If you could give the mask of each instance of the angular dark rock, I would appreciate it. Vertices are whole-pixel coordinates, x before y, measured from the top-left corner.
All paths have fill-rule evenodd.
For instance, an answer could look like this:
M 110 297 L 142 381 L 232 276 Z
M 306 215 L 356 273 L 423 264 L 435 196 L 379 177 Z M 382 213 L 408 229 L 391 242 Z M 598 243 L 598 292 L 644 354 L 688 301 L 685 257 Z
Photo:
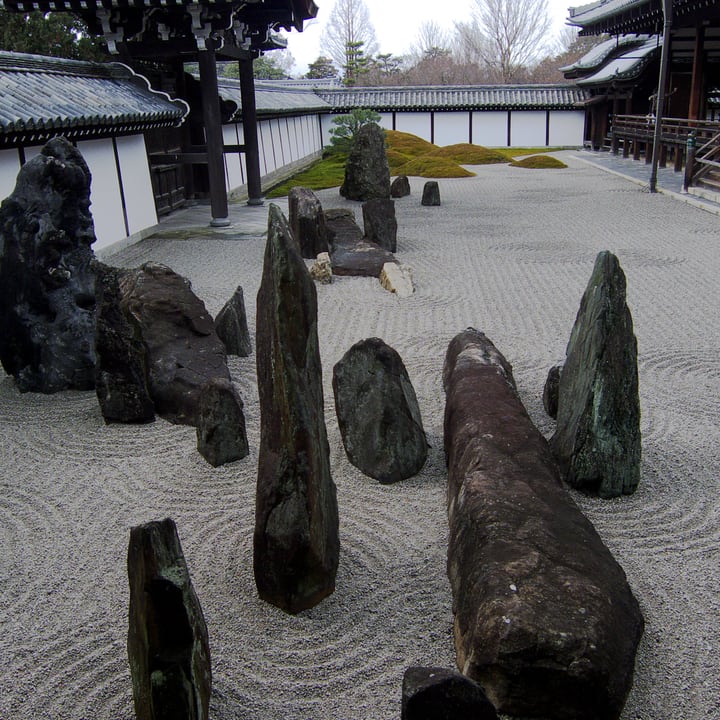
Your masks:
M 351 210 L 343 209 L 329 209 L 326 213 L 327 226 L 330 234 L 332 271 L 334 275 L 379 277 L 385 262 L 395 262 L 394 255 L 373 242 L 364 239 L 362 231 L 355 221 L 355 215 Z
M 123 312 L 129 314 L 138 325 L 147 351 L 149 389 L 157 413 L 171 422 L 196 426 L 201 389 L 209 379 L 217 377 L 230 379 L 224 346 L 215 332 L 213 320 L 202 302 L 192 291 L 190 282 L 166 266 L 155 263 L 146 263 L 140 268 L 127 271 L 121 278 L 120 287 Z
M 130 590 L 129 614 L 128 655 L 133 688 L 134 707 L 137 720 L 204 720 L 208 719 L 212 680 L 208 634 L 200 603 L 193 588 L 174 522 L 169 518 L 131 528 L 127 562 Z
M 375 198 L 390 198 L 390 173 L 386 154 L 385 131 L 375 123 L 368 123 L 359 128 L 346 164 L 344 181 L 340 189 L 340 194 L 347 199 L 363 201 Z
M 291 614 L 312 607 L 334 591 L 339 555 L 339 527 L 336 490 L 330 471 L 329 449 L 325 424 L 321 366 L 318 341 L 316 289 L 281 210 L 271 203 L 262 280 L 257 299 L 256 357 L 261 418 L 254 547 L 254 568 L 256 583 L 261 598 Z
M 196 430 L 198 451 L 209 463 L 215 467 L 246 457 L 249 453 L 242 399 L 231 381 L 223 378 L 212 378 L 201 388 L 198 421 Z
M 455 671 L 442 668 L 416 667 L 406 669 L 403 680 L 401 720 L 498 720 L 496 710 L 483 691 L 479 684 Z
M 399 198 L 411 195 L 411 191 L 408 176 L 403 175 L 398 176 L 392 181 L 390 189 L 390 194 L 392 198 Z
M 617 258 L 611 252 L 598 253 L 590 280 L 583 296 L 567 348 L 566 359 L 560 380 L 558 398 L 557 428 L 551 443 L 565 480 L 574 487 L 606 497 L 614 497 L 635 492 L 640 479 L 641 444 L 637 349 L 631 314 L 626 303 L 626 280 Z
M 427 458 L 427 443 L 416 395 L 402 360 L 396 351 L 378 338 L 370 338 L 354 344 L 335 366 L 333 373 L 333 386 L 337 416 L 344 446 L 350 462 L 368 476 L 387 484 L 411 477 L 421 470 Z
M 328 233 L 325 220 L 325 216 L 320 202 L 316 195 L 310 189 L 302 187 L 292 187 L 288 195 L 288 219 L 293 235 L 299 246 L 301 254 L 304 258 L 313 259 L 321 252 L 328 252 Z
M 562 720 L 614 720 L 619 717 L 632 682 L 635 656 L 644 621 L 623 571 L 564 487 L 546 441 L 533 425 L 516 392 L 510 365 L 483 334 L 470 328 L 453 339 L 448 349 L 443 376 L 446 394 L 445 445 L 448 462 L 448 505 L 449 527 L 448 574 L 453 594 L 455 643 L 459 670 L 479 683 L 499 713 Z
M 366 239 L 393 253 L 397 251 L 397 222 L 395 212 L 395 204 L 393 200 L 376 198 L 366 201 L 362 206 L 364 228 Z
M 363 239 L 363 231 L 357 223 L 353 210 L 342 208 L 332 208 L 325 211 L 326 225 L 329 234 L 330 252 L 336 244 L 344 246 L 353 245 Z
M 215 318 L 215 331 L 222 342 L 228 355 L 234 355 L 242 357 L 249 357 L 252 353 L 252 344 L 248 328 L 246 311 L 242 287 L 238 286 L 230 300 L 224 306 Z
M 424 184 L 421 202 L 422 206 L 440 206 L 441 204 L 439 188 L 437 181 L 428 181 Z
M 543 404 L 548 416 L 554 419 L 557 418 L 560 377 L 562 372 L 562 364 L 558 364 L 550 368 L 543 391 Z
M 96 373 L 96 392 L 103 417 L 106 423 L 117 422 L 125 423 L 140 422 L 149 422 L 155 419 L 155 410 L 148 386 L 148 367 L 147 354 L 139 324 L 121 301 L 120 279 L 130 271 L 111 267 L 98 262 L 96 284 L 96 309 L 95 351 L 97 360 Z
M 90 245 L 96 241 L 90 208 L 90 172 L 80 152 L 62 137 L 49 141 L 40 153 L 21 167 L 14 191 L 0 206 L 0 360 L 7 373 L 13 376 L 20 390 L 50 393 L 66 389 L 88 390 L 95 388 L 95 284 L 94 255 Z

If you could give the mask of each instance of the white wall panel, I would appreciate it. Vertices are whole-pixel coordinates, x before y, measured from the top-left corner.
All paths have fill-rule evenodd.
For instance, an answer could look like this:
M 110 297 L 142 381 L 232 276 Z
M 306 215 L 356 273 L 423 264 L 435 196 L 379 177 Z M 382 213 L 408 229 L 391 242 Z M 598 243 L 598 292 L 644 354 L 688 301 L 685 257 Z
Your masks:
M 125 201 L 128 230 L 131 235 L 156 225 L 158 221 L 155 206 L 150 172 L 144 138 L 141 134 L 116 138 L 116 145 L 122 185 Z
M 241 168 L 240 154 L 236 152 L 224 153 L 224 158 L 226 178 L 226 186 L 229 191 L 243 185 L 243 180 Z M 237 124 L 223 125 L 223 141 L 225 145 L 235 145 L 239 144 Z
M 511 133 L 510 144 L 514 147 L 537 147 L 546 145 L 546 111 L 512 111 L 511 116 Z
M 454 111 L 452 112 L 434 112 L 434 145 L 443 146 L 469 142 L 469 112 Z
M 17 149 L 5 149 L 0 151 L 0 202 L 11 194 L 14 189 L 20 168 L 20 164 L 19 153 Z
M 127 236 L 120 192 L 120 185 L 112 143 L 110 138 L 94 140 L 80 141 L 77 145 L 89 168 L 92 176 L 91 189 L 91 208 L 97 241 L 93 247 L 97 250 L 107 246 Z
M 428 141 L 431 141 L 431 135 L 430 112 L 398 112 L 396 115 L 396 130 L 413 134 L 418 136 Z
M 508 116 L 507 111 L 473 111 L 472 116 L 472 144 L 490 147 L 507 147 L 507 121 Z
M 583 145 L 585 121 L 585 113 L 581 110 L 570 112 L 550 111 L 549 138 L 549 142 L 550 146 L 575 146 L 580 147 Z

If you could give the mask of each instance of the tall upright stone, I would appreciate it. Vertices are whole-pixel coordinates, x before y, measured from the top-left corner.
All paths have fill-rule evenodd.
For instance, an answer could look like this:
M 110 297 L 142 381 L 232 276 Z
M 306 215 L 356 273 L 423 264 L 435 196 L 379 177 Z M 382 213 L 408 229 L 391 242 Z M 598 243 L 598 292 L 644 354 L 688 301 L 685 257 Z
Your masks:
M 368 240 L 393 253 L 397 252 L 397 221 L 395 211 L 395 201 L 389 198 L 375 198 L 365 202 L 362 207 L 365 236 Z
M 136 720 L 204 720 L 208 719 L 212 677 L 208 633 L 199 600 L 193 588 L 174 521 L 169 518 L 131 528 L 127 562 L 130 590 L 128 639 L 127 644 Z
M 91 174 L 80 152 L 63 137 L 48 142 L 41 151 L 21 168 L 14 191 L 0 206 L 0 360 L 6 372 L 14 378 L 20 390 L 50 393 L 66 389 L 88 390 L 95 388 L 95 283 L 94 256 L 91 245 L 96 241 L 90 207 Z
M 375 123 L 366 123 L 358 131 L 346 164 L 344 181 L 340 189 L 340 194 L 347 199 L 364 201 L 374 198 L 390 198 L 390 172 L 386 154 L 385 131 Z
M 614 497 L 635 492 L 640 479 L 641 443 L 637 353 L 637 346 L 631 314 L 626 302 L 626 279 L 615 254 L 605 251 L 598 254 L 590 280 L 584 293 L 567 348 L 566 358 L 560 378 L 558 395 L 557 428 L 551 443 L 565 479 L 571 486 L 606 497 Z
M 325 217 L 320 201 L 311 189 L 301 187 L 292 187 L 288 195 L 288 218 L 291 229 L 300 249 L 301 255 L 307 259 L 314 259 L 318 254 L 329 251 L 328 240 L 328 231 L 326 226 Z
M 339 526 L 336 491 L 330 472 L 329 449 L 325 424 L 321 366 L 318 341 L 316 289 L 285 218 L 278 207 L 271 203 L 262 279 L 257 299 L 256 356 L 261 419 L 254 542 L 254 568 L 256 583 L 261 598 L 289 613 L 295 613 L 313 606 L 334 591 L 339 555 Z

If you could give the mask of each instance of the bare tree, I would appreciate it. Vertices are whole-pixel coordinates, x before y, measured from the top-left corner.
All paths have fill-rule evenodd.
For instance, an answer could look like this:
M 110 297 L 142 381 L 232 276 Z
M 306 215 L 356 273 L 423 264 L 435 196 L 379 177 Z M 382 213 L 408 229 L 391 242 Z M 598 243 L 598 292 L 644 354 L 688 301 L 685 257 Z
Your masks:
M 548 13 L 547 0 L 474 0 L 475 4 L 470 22 L 456 24 L 458 46 L 457 51 L 466 59 L 486 65 L 502 83 L 517 82 L 547 51 L 548 37 L 551 25 Z
M 347 70 L 354 67 L 358 50 L 360 49 L 364 58 L 370 59 L 378 50 L 374 27 L 371 21 L 368 9 L 363 0 L 336 0 L 321 38 L 321 52 L 331 58 L 335 64 L 347 74 Z
M 449 54 L 452 43 L 449 33 L 435 22 L 436 21 L 424 21 L 419 27 L 416 39 L 410 47 L 409 54 L 413 61 L 418 62 L 427 58 L 434 58 L 445 54 Z

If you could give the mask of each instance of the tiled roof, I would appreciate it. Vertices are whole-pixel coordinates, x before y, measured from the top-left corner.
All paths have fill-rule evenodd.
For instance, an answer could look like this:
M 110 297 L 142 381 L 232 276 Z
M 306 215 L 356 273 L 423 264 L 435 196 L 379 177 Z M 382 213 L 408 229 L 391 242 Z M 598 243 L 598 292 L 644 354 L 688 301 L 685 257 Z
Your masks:
M 569 7 L 569 19 L 571 24 L 585 26 L 628 11 L 638 9 L 645 5 L 649 5 L 651 0 L 599 0 L 599 1 L 576 7 Z
M 601 67 L 612 55 L 630 47 L 641 45 L 649 39 L 649 35 L 626 34 L 611 38 L 596 45 L 580 59 L 570 65 L 560 68 L 566 77 L 578 77 L 586 74 Z
M 490 86 L 438 86 L 416 87 L 352 88 L 338 90 L 316 89 L 317 95 L 330 105 L 334 111 L 365 107 L 377 110 L 452 110 L 475 109 L 479 110 L 508 109 L 569 109 L 586 99 L 584 92 L 570 85 L 494 85 Z
M 172 100 L 165 94 L 151 90 L 147 80 L 120 63 L 103 64 L 69 60 L 0 51 L 0 143 L 12 138 L 43 141 L 60 130 L 71 137 L 138 131 L 152 127 L 178 126 L 188 113 L 188 106 L 181 100 Z
M 256 108 L 258 115 L 271 114 L 283 114 L 318 111 L 330 111 L 327 102 L 320 98 L 311 87 L 303 86 L 293 87 L 273 82 L 255 81 L 255 96 Z M 240 80 L 229 78 L 218 78 L 218 84 L 219 94 L 223 100 L 228 101 L 236 107 L 232 120 L 241 120 Z
M 595 73 L 577 81 L 578 85 L 584 87 L 590 86 L 605 85 L 615 80 L 628 80 L 636 77 L 651 60 L 660 54 L 660 41 L 657 36 L 651 36 L 642 46 L 634 48 L 612 60 Z

